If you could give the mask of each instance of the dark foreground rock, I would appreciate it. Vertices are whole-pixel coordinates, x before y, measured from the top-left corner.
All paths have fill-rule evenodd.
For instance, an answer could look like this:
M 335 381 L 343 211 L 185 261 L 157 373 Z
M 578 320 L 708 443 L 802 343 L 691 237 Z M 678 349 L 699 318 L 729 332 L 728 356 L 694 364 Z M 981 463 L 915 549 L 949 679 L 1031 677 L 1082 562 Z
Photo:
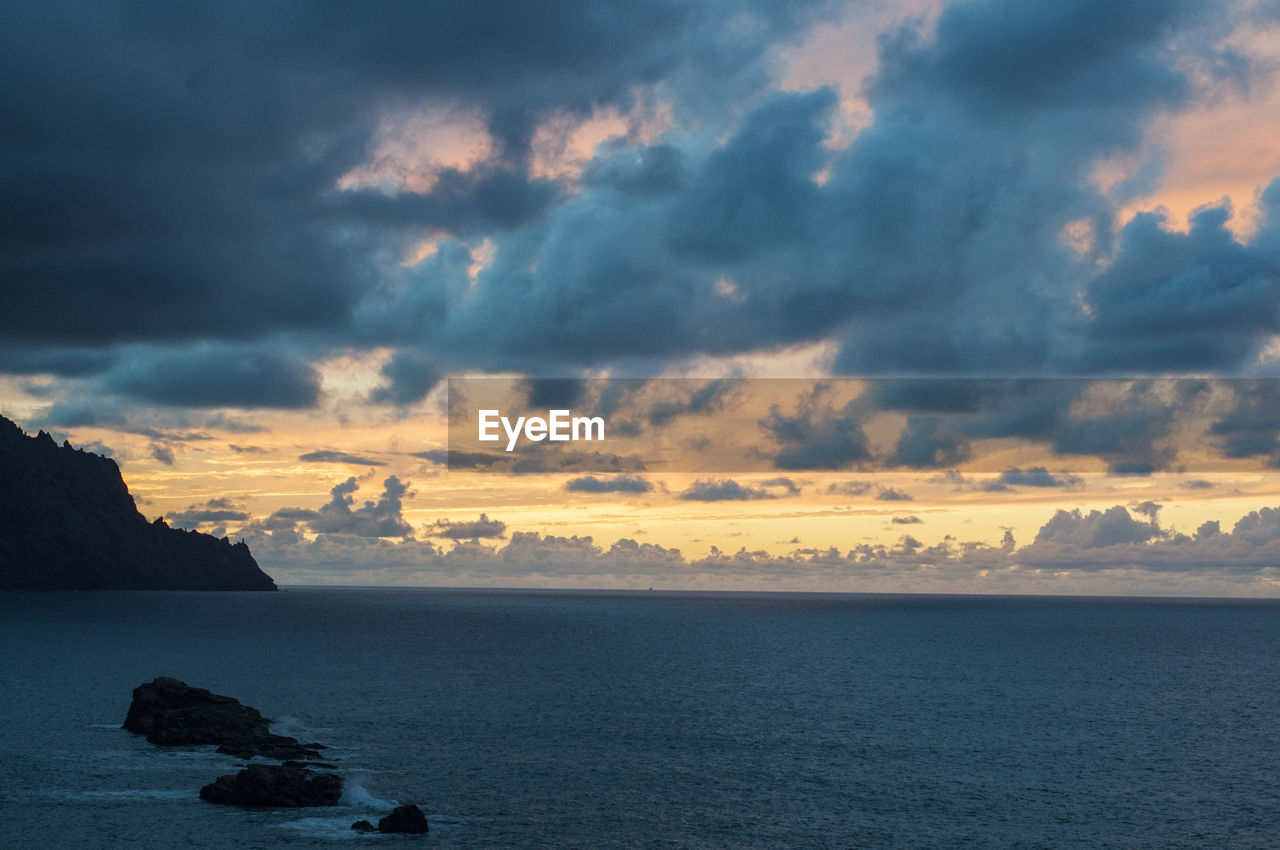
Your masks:
M 294 738 L 270 733 L 268 720 L 257 709 L 243 705 L 236 699 L 189 686 L 184 682 L 170 677 L 160 677 L 134 689 L 133 698 L 122 728 L 145 736 L 152 743 L 164 746 L 218 745 L 218 751 L 246 760 L 255 756 L 276 760 L 293 760 L 304 761 L 316 759 L 323 744 L 302 744 Z
M 339 775 L 328 773 L 315 773 L 304 768 L 257 764 L 246 767 L 237 774 L 218 777 L 214 782 L 201 788 L 199 797 L 211 803 L 260 808 L 331 806 L 338 804 L 342 794 L 343 780 Z
M 55 442 L 45 431 L 31 438 L 9 420 L 0 415 L 0 566 L 0 590 L 277 590 L 273 580 L 260 569 L 245 543 L 169 527 L 161 518 L 150 524 L 138 511 L 114 460 Z
M 406 833 L 419 834 L 428 832 L 428 823 L 426 817 L 416 805 L 403 805 L 395 808 L 390 815 L 380 818 L 377 830 L 382 833 Z
M 362 832 L 371 832 L 375 830 L 374 826 L 370 821 L 362 819 L 353 823 L 351 829 Z

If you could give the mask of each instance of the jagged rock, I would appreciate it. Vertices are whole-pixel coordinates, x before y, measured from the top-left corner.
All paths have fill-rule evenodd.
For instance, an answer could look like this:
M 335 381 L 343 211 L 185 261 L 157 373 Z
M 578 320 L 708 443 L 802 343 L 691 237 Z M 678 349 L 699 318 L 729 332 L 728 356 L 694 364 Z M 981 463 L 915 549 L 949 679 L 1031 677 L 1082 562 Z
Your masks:
M 363 832 L 370 832 L 375 830 L 374 826 L 370 821 L 362 819 L 353 823 L 351 829 Z
M 133 589 L 216 590 L 276 590 L 275 582 L 261 570 L 245 545 L 195 532 L 171 528 L 161 520 L 150 524 L 137 510 L 114 460 L 57 443 L 44 431 L 30 438 L 10 420 L 0 416 L 0 537 L 0 590 L 108 590 Z
M 418 834 L 428 832 L 428 823 L 426 817 L 416 805 L 402 805 L 396 807 L 391 814 L 381 818 L 378 825 L 378 831 L 382 833 L 409 833 Z
M 298 767 L 308 769 L 318 770 L 322 769 L 327 770 L 336 770 L 337 766 L 333 764 L 317 761 L 308 761 L 284 760 L 283 765 L 287 767 Z M 323 748 L 323 745 L 313 743 L 304 746 Z
M 189 686 L 183 681 L 168 677 L 159 677 L 134 689 L 133 698 L 122 728 L 145 736 L 152 743 L 164 746 L 218 745 L 218 751 L 246 759 L 256 756 L 274 759 L 314 760 L 323 744 L 304 745 L 291 737 L 274 734 L 269 731 L 269 721 L 257 709 L 243 705 L 236 699 Z
M 200 798 L 212 803 L 257 808 L 305 807 L 338 805 L 344 782 L 340 776 L 330 773 L 317 773 L 301 768 L 278 765 L 255 765 L 246 767 L 237 774 L 220 776 L 212 783 L 200 789 Z

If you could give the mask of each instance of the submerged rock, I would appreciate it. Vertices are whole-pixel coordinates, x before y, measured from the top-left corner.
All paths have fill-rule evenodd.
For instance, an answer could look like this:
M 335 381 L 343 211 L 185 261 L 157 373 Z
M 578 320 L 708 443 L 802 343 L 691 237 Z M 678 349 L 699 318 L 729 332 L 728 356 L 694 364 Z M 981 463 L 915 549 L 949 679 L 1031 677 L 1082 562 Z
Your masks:
M 396 807 L 391 814 L 381 818 L 378 825 L 378 831 L 382 833 L 406 833 L 419 834 L 428 832 L 428 823 L 426 817 L 416 805 L 402 805 Z
M 133 698 L 122 728 L 145 736 L 149 742 L 164 746 L 218 745 L 218 751 L 245 760 L 256 756 L 279 760 L 311 760 L 317 758 L 324 745 L 300 743 L 294 738 L 269 732 L 269 721 L 257 709 L 243 705 L 236 699 L 189 686 L 183 681 L 168 677 L 159 677 L 134 689 Z
M 303 768 L 280 765 L 250 765 L 237 774 L 220 776 L 212 783 L 200 789 L 200 798 L 212 803 L 259 808 L 307 807 L 337 805 L 342 795 L 343 779 L 335 774 L 314 772 Z
M 370 821 L 362 819 L 353 823 L 351 829 L 362 832 L 371 832 L 376 829 Z

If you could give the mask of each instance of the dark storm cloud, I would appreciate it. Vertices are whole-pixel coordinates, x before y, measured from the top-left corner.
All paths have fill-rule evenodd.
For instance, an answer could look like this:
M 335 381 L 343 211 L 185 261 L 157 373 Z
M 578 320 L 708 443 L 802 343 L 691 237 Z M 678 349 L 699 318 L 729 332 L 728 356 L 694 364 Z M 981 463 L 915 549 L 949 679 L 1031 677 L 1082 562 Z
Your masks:
M 837 363 L 849 372 L 901 371 L 1002 373 L 1055 372 L 1072 349 L 1062 338 L 1078 332 L 1061 321 L 1077 314 L 1071 282 L 1088 268 L 1063 245 L 1058 235 L 1070 221 L 1085 220 L 1101 234 L 1109 233 L 1110 202 L 1087 180 L 1087 171 L 1098 158 L 1137 148 L 1146 121 L 1160 111 L 1184 106 L 1193 91 L 1186 70 L 1194 44 L 1179 56 L 1171 49 L 1170 30 L 1196 41 L 1196 5 L 1057 1 L 1032 5 L 998 1 L 952 4 L 941 13 L 932 42 L 907 29 L 883 44 L 880 68 L 868 87 L 876 119 L 834 171 L 828 187 L 844 194 L 854 233 L 885 271 L 871 279 L 908 300 L 877 304 L 855 320 Z
M 605 143 L 588 166 L 584 175 L 584 182 L 593 187 L 605 187 L 624 194 L 643 196 L 657 196 L 671 193 L 681 188 L 685 177 L 683 158 L 680 149 L 668 144 L 657 144 L 636 150 L 616 141 Z
M 812 395 L 802 398 L 795 415 L 784 414 L 780 405 L 772 405 L 768 415 L 757 424 L 779 447 L 771 456 L 772 464 L 780 470 L 830 470 L 847 469 L 870 460 L 873 456 L 868 438 L 863 429 L 856 399 L 837 412 L 820 400 L 824 390 L 819 386 Z
M 213 437 L 202 431 L 185 430 L 193 424 L 216 425 L 213 418 L 193 421 L 183 413 L 171 416 L 134 416 L 136 405 L 119 402 L 58 401 L 41 411 L 35 419 L 43 425 L 59 428 L 97 428 L 141 435 L 161 443 L 209 442 Z
M 935 417 L 909 417 L 898 438 L 893 455 L 889 460 L 889 464 L 923 469 L 953 466 L 967 459 L 970 453 L 969 443 L 952 432 L 953 424 L 943 419 Z
M 392 228 L 412 227 L 427 231 L 441 230 L 460 237 L 482 236 L 487 233 L 507 231 L 535 220 L 545 213 L 558 194 L 556 185 L 541 181 L 531 181 L 507 170 L 480 175 L 464 175 L 455 170 L 445 170 L 438 178 L 429 194 L 405 193 L 389 195 L 374 188 L 345 191 L 330 213 L 371 225 Z
M 887 463 L 921 469 L 954 466 L 972 457 L 976 440 L 1015 438 L 1045 445 L 1056 455 L 1067 457 L 1093 456 L 1105 460 L 1116 474 L 1138 474 L 1169 468 L 1177 459 L 1176 431 L 1179 424 L 1200 414 L 1215 390 L 1227 390 L 1236 383 L 1191 379 L 1134 380 L 1027 379 L 1023 380 L 952 379 L 948 381 L 919 380 L 874 382 L 867 396 L 882 409 L 909 414 Z M 1030 480 L 1003 479 L 989 483 L 988 487 L 1038 486 Z
M 151 403 L 181 407 L 220 407 L 297 409 L 315 406 L 320 398 L 319 378 L 312 366 L 296 356 L 264 350 L 217 345 L 171 350 L 149 349 L 129 352 L 104 378 L 104 385 L 115 393 Z
M 363 456 L 353 454 L 338 450 L 316 450 L 299 456 L 299 460 L 310 462 L 333 463 L 368 466 L 385 466 L 385 462 Z
M 1280 383 L 1272 381 L 1237 381 L 1230 384 L 1233 394 L 1233 407 L 1209 427 L 1209 434 L 1219 438 L 1223 454 L 1229 458 L 1267 456 L 1267 463 L 1272 466 L 1280 466 Z
M 604 479 L 589 476 L 573 479 L 566 483 L 565 489 L 571 492 L 594 493 L 628 493 L 635 494 L 652 492 L 653 484 L 643 477 L 622 475 Z
M 105 370 L 116 360 L 113 352 L 87 348 L 68 347 L 31 348 L 29 342 L 15 343 L 4 343 L 5 335 L 0 335 L 0 371 L 12 374 L 50 374 L 66 377 L 78 377 L 99 374 Z
M 0 370 L 84 376 L 96 388 L 157 405 L 307 408 L 319 402 L 319 383 L 306 361 L 353 348 L 394 348 L 373 402 L 406 406 L 424 397 L 439 370 L 490 369 L 554 375 L 617 362 L 648 367 L 685 356 L 756 351 L 835 337 L 837 372 L 919 374 L 1083 374 L 1240 368 L 1277 329 L 1278 188 L 1265 193 L 1263 225 L 1244 243 L 1229 235 L 1222 211 L 1203 212 L 1186 235 L 1141 214 L 1113 237 L 1115 208 L 1155 180 L 1150 161 L 1107 195 L 1091 179 L 1099 160 L 1139 153 L 1150 121 L 1206 93 L 1243 91 L 1258 70 L 1226 47 L 1231 8 L 1194 2 L 974 0 L 945 7 L 928 37 L 912 25 L 881 38 L 879 65 L 864 87 L 873 120 L 840 152 L 826 144 L 843 91 L 777 92 L 777 49 L 796 40 L 829 5 L 725 0 L 707 3 L 391 4 L 372 11 L 334 2 L 226 6 L 74 3 L 10 4 L 0 14 L 0 74 L 16 83 L 0 90 L 0 189 L 0 268 L 9 302 L 0 314 Z M 336 189 L 339 178 L 376 156 L 382 125 L 426 106 L 478 115 L 495 141 L 492 157 L 468 170 L 440 168 L 429 191 L 387 186 Z M 602 144 L 573 188 L 533 173 L 530 139 L 546 119 L 642 105 L 647 98 L 668 110 L 675 128 L 656 142 L 628 134 Z M 961 456 L 972 433 L 942 434 L 921 410 L 894 457 L 901 466 L 933 466 Z M 853 433 L 779 447 L 779 468 L 840 468 L 860 461 Z M 439 238 L 436 254 L 407 270 L 399 261 L 427 232 Z M 1103 445 L 1102 427 L 1060 440 L 1066 452 Z M 1060 238 L 1073 221 L 1095 235 L 1081 254 Z M 1171 462 L 1157 451 L 1116 471 Z M 1261 447 L 1237 437 L 1237 452 Z
M 126 3 L 104 7 L 72 1 L 7 7 L 0 18 L 0 69 L 16 84 L 4 88 L 0 207 L 7 222 L 0 270 L 9 285 L 9 308 L 0 313 L 0 339 L 36 346 L 201 339 L 251 340 L 283 330 L 344 334 L 361 295 L 376 281 L 376 255 L 399 227 L 473 233 L 516 226 L 540 215 L 559 189 L 528 178 L 523 169 L 533 127 L 555 111 L 583 116 L 606 104 L 628 110 L 639 86 L 663 82 L 697 96 L 697 108 L 724 107 L 761 84 L 760 63 L 772 46 L 813 20 L 804 4 L 646 2 L 606 8 L 584 1 L 536 7 L 496 3 L 457 5 L 391 3 L 370 14 L 339 3 L 286 3 L 230 9 L 214 5 Z M 379 111 L 423 102 L 472 108 L 485 115 L 503 163 L 475 174 L 441 173 L 437 191 L 424 195 L 332 191 L 337 179 L 366 157 Z M 21 372 L 85 373 L 103 367 L 50 351 L 0 357 L 5 368 Z M 659 174 L 670 155 L 656 149 L 647 170 Z M 220 403 L 218 394 L 179 403 Z
M 1121 232 L 1121 250 L 1109 269 L 1089 284 L 1088 299 L 1093 314 L 1088 333 L 1089 343 L 1082 364 L 1093 371 L 1140 372 L 1154 370 L 1187 371 L 1230 370 L 1255 353 L 1264 341 L 1280 327 L 1280 193 L 1280 181 L 1274 182 L 1261 194 L 1261 223 L 1255 234 L 1242 245 L 1226 228 L 1230 210 L 1212 206 L 1192 216 L 1188 233 L 1172 232 L 1161 213 L 1138 214 Z
M 1179 382 L 1169 387 L 1145 381 L 1137 381 L 1128 386 L 1104 411 L 1092 416 L 1068 419 L 1059 424 L 1052 436 L 1052 449 L 1058 455 L 1093 455 L 1107 460 L 1111 471 L 1117 474 L 1145 474 L 1170 467 L 1176 458 L 1177 448 L 1167 442 L 1179 414 L 1191 409 L 1207 386 L 1201 381 Z
M 374 389 L 370 395 L 370 401 L 383 404 L 408 405 L 421 401 L 443 377 L 433 361 L 419 352 L 403 351 L 394 354 L 380 370 L 387 383 Z
M 570 409 L 581 403 L 588 385 L 583 379 L 565 378 L 530 378 L 522 382 L 528 409 Z

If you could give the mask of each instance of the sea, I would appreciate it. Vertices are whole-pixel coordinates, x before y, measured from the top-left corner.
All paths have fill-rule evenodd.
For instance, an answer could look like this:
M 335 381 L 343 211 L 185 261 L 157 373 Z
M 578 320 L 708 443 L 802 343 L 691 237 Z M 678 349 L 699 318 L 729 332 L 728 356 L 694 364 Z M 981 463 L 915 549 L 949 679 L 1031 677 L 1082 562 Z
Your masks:
M 1280 602 L 1243 600 L 318 588 L 288 587 L 277 593 L 0 593 L 0 847 L 239 847 L 624 848 L 1149 847 L 1275 848 L 1280 845 Z M 206 748 L 163 749 L 121 729 L 133 688 L 162 674 L 238 698 L 275 720 L 277 731 L 330 745 L 326 756 L 347 780 L 342 805 L 317 809 L 249 810 L 203 803 L 198 788 L 242 763 Z M 429 816 L 428 836 L 366 835 L 349 828 L 412 801 Z

